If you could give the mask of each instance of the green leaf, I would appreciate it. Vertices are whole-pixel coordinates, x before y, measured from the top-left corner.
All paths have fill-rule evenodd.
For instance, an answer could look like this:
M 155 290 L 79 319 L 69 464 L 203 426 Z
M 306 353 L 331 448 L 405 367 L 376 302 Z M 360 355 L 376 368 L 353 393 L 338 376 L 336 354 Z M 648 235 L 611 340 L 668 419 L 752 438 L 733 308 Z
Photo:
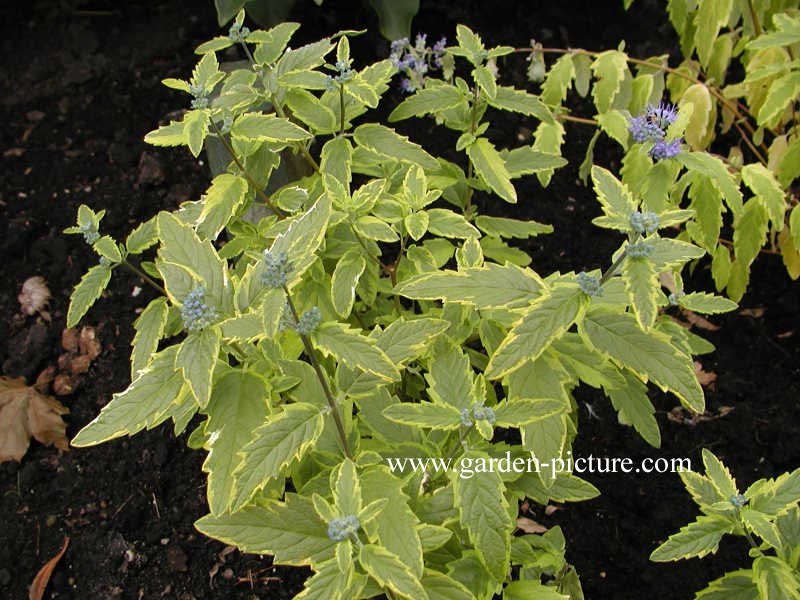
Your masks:
M 474 80 L 478 86 L 486 95 L 488 100 L 490 101 L 495 98 L 498 92 L 498 87 L 493 74 L 486 66 L 481 65 L 473 68 L 472 75 Z
M 349 316 L 354 304 L 356 286 L 366 266 L 366 260 L 361 252 L 356 250 L 351 250 L 344 254 L 337 263 L 331 279 L 331 299 L 336 312 L 343 318 Z
M 705 407 L 703 393 L 695 375 L 694 363 L 690 357 L 684 354 L 674 346 L 668 336 L 655 330 L 645 332 L 641 329 L 633 316 L 625 313 L 616 313 L 593 311 L 584 317 L 582 327 L 578 327 L 583 338 L 598 351 L 643 377 L 647 377 L 663 389 L 673 392 L 681 401 L 684 406 L 695 412 L 702 413 Z
M 111 267 L 104 265 L 95 265 L 86 272 L 79 283 L 75 287 L 71 295 L 67 318 L 67 328 L 75 327 L 80 320 L 88 311 L 105 289 L 111 277 Z
M 426 570 L 421 582 L 427 593 L 430 600 L 473 600 L 474 596 L 466 587 L 456 580 L 439 572 L 425 569 Z
M 558 414 L 565 412 L 566 407 L 563 401 L 550 399 L 514 399 L 499 403 L 494 408 L 496 421 L 494 425 L 502 427 L 517 427 Z
M 204 198 L 201 212 L 196 225 L 198 233 L 207 239 L 216 239 L 221 231 L 226 227 L 231 219 L 245 202 L 248 189 L 247 181 L 241 177 L 224 173 L 214 178 Z
M 420 212 L 415 212 L 405 217 L 403 223 L 410 237 L 415 241 L 417 241 L 423 237 L 428 230 L 429 220 L 428 212 L 424 211 L 418 211 Z
M 183 372 L 184 378 L 197 402 L 201 408 L 205 408 L 210 400 L 214 367 L 219 353 L 220 343 L 219 337 L 215 328 L 211 327 L 188 335 L 180 345 L 180 349 L 177 356 L 175 366 Z
M 686 141 L 693 150 L 697 151 L 706 149 L 714 137 L 714 129 L 716 122 L 716 107 L 708 87 L 702 83 L 697 83 L 688 87 L 681 97 L 679 104 L 681 106 L 687 103 L 691 103 L 693 107 L 691 114 L 687 123 L 684 136 Z
M 318 571 L 304 582 L 304 587 L 303 591 L 294 597 L 294 600 L 347 600 L 343 594 L 347 593 L 348 579 L 351 574 L 342 571 L 339 566 L 337 560 L 330 560 L 318 565 Z
M 282 411 L 270 415 L 265 422 L 254 431 L 251 441 L 241 449 L 244 458 L 235 471 L 236 488 L 231 506 L 232 511 L 239 510 L 250 500 L 252 496 L 270 480 L 281 476 L 283 469 L 296 460 L 301 459 L 306 452 L 311 449 L 322 432 L 324 422 L 320 407 L 309 403 L 285 404 Z
M 293 88 L 287 91 L 285 100 L 294 117 L 306 124 L 310 129 L 318 134 L 329 134 L 337 131 L 339 126 L 335 113 L 309 91 L 301 88 Z
M 626 383 L 625 387 L 605 389 L 611 400 L 612 404 L 619 414 L 620 423 L 633 426 L 646 442 L 656 448 L 660 448 L 661 440 L 659 427 L 654 415 L 656 411 L 647 394 L 647 387 L 638 379 L 627 372 L 623 372 Z
M 184 117 L 183 121 L 185 140 L 193 156 L 198 157 L 203 148 L 204 142 L 209 130 L 209 123 L 210 111 L 202 109 L 188 111 Z
M 729 251 L 724 245 L 719 245 L 714 252 L 711 270 L 717 291 L 723 289 L 728 283 L 731 270 L 731 260 Z
M 162 296 L 151 301 L 134 323 L 135 335 L 132 342 L 131 365 L 131 379 L 135 379 L 139 371 L 145 368 L 151 361 L 156 352 L 159 341 L 163 337 L 168 315 L 168 307 L 166 299 Z
M 220 515 L 228 511 L 233 500 L 235 480 L 233 474 L 242 459 L 241 451 L 253 437 L 253 429 L 267 418 L 269 411 L 269 387 L 265 379 L 252 371 L 242 370 L 231 370 L 216 381 L 208 408 L 209 418 L 204 427 L 205 431 L 209 437 L 209 452 L 203 465 L 203 471 L 208 473 L 207 493 L 209 506 L 212 515 Z
M 155 219 L 148 219 L 136 227 L 128 236 L 125 243 L 126 249 L 129 254 L 139 254 L 157 243 L 158 239 L 156 224 Z
M 680 532 L 672 535 L 662 544 L 651 553 L 650 560 L 656 562 L 665 562 L 694 557 L 701 558 L 706 555 L 717 551 L 719 542 L 724 534 L 733 532 L 735 525 L 725 518 L 717 515 L 701 515 L 693 522 L 681 528 Z
M 498 217 L 493 217 L 482 215 L 478 215 L 475 220 L 475 225 L 482 231 L 491 236 L 507 238 L 527 239 L 542 234 L 552 233 L 553 229 L 552 225 L 541 224 L 535 221 L 527 221 Z
M 500 154 L 511 179 L 525 175 L 546 172 L 550 172 L 567 164 L 566 160 L 558 154 L 553 154 L 539 151 L 530 146 L 523 146 L 510 150 L 501 150 Z
M 115 394 L 95 419 L 78 432 L 71 442 L 74 447 L 84 447 L 99 444 L 126 435 L 132 435 L 146 428 L 151 428 L 169 418 L 169 414 L 165 414 L 170 405 L 177 399 L 184 384 L 183 378 L 175 368 L 175 359 L 178 348 L 173 346 L 156 354 L 150 363 L 128 387 L 125 391 Z
M 626 290 L 637 321 L 643 330 L 648 330 L 655 322 L 658 312 L 658 303 L 659 289 L 657 281 L 657 272 L 652 261 L 645 257 L 634 257 L 628 256 L 623 263 L 622 269 Z
M 394 404 L 386 408 L 382 413 L 385 418 L 398 423 L 439 430 L 449 430 L 458 429 L 461 425 L 459 409 L 449 405 L 426 402 L 420 403 L 404 403 Z
M 770 127 L 777 125 L 787 107 L 795 102 L 800 92 L 800 72 L 796 71 L 792 71 L 787 74 L 773 81 L 768 90 L 766 98 L 758 113 L 758 124 Z
M 768 229 L 768 214 L 763 202 L 757 198 L 748 201 L 745 205 L 735 229 L 733 238 L 735 258 L 738 263 L 748 266 L 754 261 L 766 240 Z
M 726 467 L 715 455 L 708 450 L 704 448 L 702 452 L 703 461 L 706 471 L 706 475 L 718 492 L 721 498 L 728 499 L 738 494 L 738 490 L 735 481 Z
M 345 189 L 345 191 L 349 190 L 352 179 L 352 173 L 351 169 L 352 161 L 352 145 L 349 140 L 343 137 L 334 137 L 325 143 L 320 154 L 320 170 L 324 175 L 325 178 L 331 176 L 340 182 Z
M 638 208 L 628 187 L 607 170 L 598 166 L 592 166 L 591 175 L 595 192 L 606 216 L 617 222 L 624 222 L 627 229 L 630 225 L 630 215 Z
M 408 505 L 409 498 L 404 489 L 404 482 L 391 474 L 388 468 L 382 466 L 365 470 L 361 475 L 362 499 L 366 506 L 376 501 L 388 499 L 388 503 L 380 513 L 371 521 L 363 524 L 364 529 L 369 532 L 371 539 L 376 535 L 382 546 L 399 557 L 416 577 L 423 573 L 423 562 L 422 547 L 417 527 L 420 521 Z
M 316 514 L 311 500 L 292 493 L 287 493 L 285 502 L 269 500 L 258 506 L 248 506 L 237 512 L 218 516 L 208 514 L 195 522 L 195 527 L 203 534 L 238 548 L 242 552 L 273 555 L 275 563 L 298 566 L 309 565 L 313 568 L 334 556 L 335 543 L 327 536 L 327 526 Z
M 768 213 L 774 230 L 781 231 L 784 225 L 784 217 L 787 207 L 784 197 L 784 191 L 772 172 L 760 163 L 752 163 L 744 166 L 741 171 L 743 181 L 753 192 L 755 196 L 761 198 Z
M 652 251 L 648 257 L 657 273 L 667 269 L 671 269 L 682 267 L 686 262 L 703 257 L 705 253 L 702 249 L 692 244 L 677 239 L 669 238 L 659 238 L 648 240 L 647 244 L 652 244 Z
M 505 580 L 510 567 L 510 542 L 514 524 L 509 514 L 509 505 L 504 493 L 505 487 L 498 472 L 480 472 L 469 478 L 462 477 L 463 473 L 454 475 L 453 484 L 455 503 L 459 511 L 459 518 L 478 554 L 482 562 L 495 580 L 500 582 Z M 480 460 L 487 464 L 490 458 L 487 454 L 471 450 L 461 458 L 462 464 L 469 459 L 474 467 Z
M 487 263 L 482 267 L 469 268 L 461 272 L 445 271 L 422 274 L 400 284 L 394 289 L 395 293 L 414 299 L 430 300 L 441 299 L 451 302 L 475 305 L 478 309 L 501 308 L 509 308 L 523 306 L 540 297 L 546 285 L 535 272 L 509 264 L 502 266 L 492 263 Z
M 439 113 L 466 103 L 464 95 L 458 88 L 452 85 L 446 84 L 419 90 L 398 105 L 390 114 L 388 118 L 388 122 L 394 122 L 412 117 L 417 117 L 432 113 Z
M 312 333 L 312 339 L 315 346 L 325 354 L 332 356 L 349 367 L 370 373 L 386 381 L 395 381 L 400 379 L 399 373 L 393 363 L 377 345 L 375 339 L 361 335 L 354 329 L 343 323 L 329 322 L 323 324 Z
M 376 123 L 369 123 L 357 127 L 353 133 L 354 139 L 359 146 L 366 148 L 385 158 L 403 161 L 418 165 L 429 171 L 439 171 L 439 162 L 420 146 L 408 140 L 408 138 L 397 133 L 392 129 Z
M 762 598 L 754 581 L 752 570 L 743 570 L 732 571 L 713 581 L 704 589 L 696 593 L 695 600 L 758 600 Z
M 160 147 L 170 147 L 183 145 L 187 144 L 187 137 L 185 131 L 185 124 L 182 122 L 176 122 L 172 121 L 167 125 L 161 126 L 156 130 L 152 131 L 145 135 L 144 141 L 149 144 Z
M 620 144 L 623 149 L 627 149 L 629 145 L 629 140 L 628 119 L 618 110 L 612 110 L 597 115 L 595 117 L 600 125 L 603 132 Z
M 707 66 L 711 55 L 713 44 L 721 28 L 728 24 L 730 14 L 733 8 L 733 0 L 717 0 L 714 2 L 698 4 L 695 22 L 697 28 L 694 38 L 698 56 L 702 65 Z
M 629 74 L 627 66 L 627 56 L 623 52 L 616 50 L 609 50 L 599 54 L 591 66 L 593 72 L 597 80 L 592 88 L 592 95 L 599 114 L 606 113 L 611 109 L 614 101 L 622 86 L 622 83 Z
M 312 138 L 311 134 L 289 120 L 270 114 L 246 113 L 237 118 L 234 123 L 231 132 L 234 137 L 247 141 L 282 143 L 299 142 Z
M 737 308 L 738 304 L 729 299 L 711 294 L 700 292 L 695 292 L 683 295 L 678 298 L 678 304 L 687 309 L 698 313 L 707 314 L 717 314 L 731 311 Z
M 542 92 L 541 97 L 543 102 L 551 106 L 560 106 L 567 97 L 567 94 L 575 77 L 575 68 L 572 55 L 567 52 L 557 59 L 555 63 L 549 69 L 545 80 L 542 85 Z
M 516 203 L 517 195 L 501 156 L 492 144 L 485 138 L 478 138 L 466 148 L 467 153 L 477 172 L 495 193 L 508 202 Z
M 562 594 L 558 592 L 559 588 L 546 586 L 538 581 L 528 580 L 520 580 L 509 583 L 503 590 L 503 600 L 570 600 L 570 596 Z
M 386 355 L 393 364 L 400 365 L 417 358 L 425 351 L 428 345 L 432 345 L 437 336 L 449 327 L 449 322 L 440 319 L 430 318 L 423 318 L 407 321 L 401 318 L 393 321 L 377 338 L 377 345 Z
M 528 116 L 533 116 L 542 122 L 553 123 L 554 119 L 546 103 L 551 104 L 545 100 L 544 102 L 537 97 L 524 91 L 512 87 L 496 86 L 496 95 L 487 98 L 487 103 L 497 109 L 519 113 Z
M 534 133 L 534 140 L 533 149 L 543 153 L 560 156 L 565 133 L 563 125 L 559 122 L 549 123 L 542 121 L 539 124 Z M 546 187 L 548 185 L 553 173 L 554 169 L 548 169 L 544 171 L 537 171 L 536 175 L 542 186 Z
M 278 60 L 285 49 L 294 32 L 300 27 L 300 23 L 288 22 L 282 22 L 265 32 L 258 32 L 258 36 L 255 40 L 248 36 L 248 42 L 257 42 L 258 44 L 254 52 L 254 59 L 260 64 L 265 65 L 269 65 Z M 252 32 L 252 36 L 257 32 Z
M 722 161 L 717 157 L 705 152 L 682 152 L 675 158 L 689 170 L 698 172 L 708 177 L 709 182 L 717 189 L 736 218 L 742 210 L 742 195 L 735 179 Z
M 459 47 L 463 51 L 463 55 L 474 65 L 480 64 L 484 58 L 484 45 L 480 37 L 476 34 L 468 27 L 464 25 L 457 25 L 456 30 L 456 35 Z
M 270 252 L 274 255 L 285 252 L 292 267 L 287 282 L 287 287 L 291 289 L 295 285 L 301 281 L 303 273 L 316 261 L 316 252 L 324 238 L 331 213 L 331 200 L 326 193 L 318 200 L 302 215 L 291 220 L 289 224 L 276 238 L 270 248 Z
M 401 597 L 410 600 L 428 600 L 428 595 L 419 580 L 398 556 L 381 546 L 373 544 L 365 544 L 359 550 L 358 560 L 360 564 L 369 575 L 381 586 L 390 590 Z
M 779 598 L 783 600 L 797 600 L 800 596 L 800 580 L 792 566 L 777 557 L 760 555 L 753 562 L 753 578 L 756 583 L 761 598 Z
M 176 264 L 192 272 L 201 278 L 215 304 L 215 308 L 222 309 L 224 305 L 223 299 L 230 291 L 230 284 L 227 279 L 226 264 L 218 255 L 209 240 L 201 241 L 190 225 L 183 223 L 174 214 L 162 211 L 158 216 L 157 221 L 159 234 L 162 244 L 157 256 L 163 261 Z M 179 298 L 178 301 L 182 302 L 184 298 Z
M 381 35 L 388 40 L 395 40 L 410 37 L 410 32 L 412 19 L 417 13 L 419 9 L 420 0 L 369 0 L 369 3 L 378 16 Z
M 480 237 L 480 232 L 461 215 L 447 209 L 434 208 L 426 211 L 429 219 L 428 224 L 428 230 L 432 233 L 439 236 L 450 238 L 457 238 L 466 239 L 474 237 Z
M 371 215 L 365 215 L 358 218 L 353 224 L 354 229 L 359 233 L 368 239 L 390 243 L 398 241 L 399 237 L 397 233 L 389 224 L 382 220 Z
M 112 262 L 117 263 L 122 262 L 122 256 L 116 242 L 109 236 L 105 235 L 101 237 L 93 244 L 93 248 L 100 256 L 105 258 Z
M 519 368 L 526 360 L 534 360 L 543 353 L 552 342 L 566 332 L 579 316 L 587 303 L 587 297 L 575 286 L 559 286 L 552 289 L 551 293 L 536 300 L 515 324 L 499 347 L 491 357 L 485 372 L 488 379 L 499 379 Z

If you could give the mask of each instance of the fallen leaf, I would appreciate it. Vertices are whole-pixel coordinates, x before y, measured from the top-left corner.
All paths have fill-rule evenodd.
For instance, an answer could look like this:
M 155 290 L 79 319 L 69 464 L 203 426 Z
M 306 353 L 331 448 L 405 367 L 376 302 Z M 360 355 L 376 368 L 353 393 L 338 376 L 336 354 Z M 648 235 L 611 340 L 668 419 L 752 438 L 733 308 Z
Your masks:
M 62 348 L 66 351 L 72 353 L 78 353 L 78 343 L 80 335 L 76 328 L 69 328 L 62 331 L 61 340 Z
M 721 328 L 703 317 L 687 309 L 682 309 L 681 311 L 683 315 L 690 324 L 704 330 L 711 331 L 716 331 Z
M 92 327 L 83 327 L 81 330 L 78 342 L 79 350 L 80 354 L 88 357 L 89 361 L 94 360 L 100 353 L 102 348 L 100 343 L 97 338 L 95 329 Z
M 702 364 L 698 361 L 694 361 L 695 374 L 699 383 L 704 387 L 710 387 L 713 391 L 714 385 L 715 380 L 716 382 L 717 377 L 716 373 L 712 372 L 708 372 L 704 370 Z
M 27 151 L 23 148 L 17 147 L 13 147 L 8 149 L 3 152 L 3 158 L 14 157 L 19 157 L 23 155 Z
M 26 385 L 24 378 L 0 377 L 0 463 L 12 460 L 20 461 L 27 451 L 31 437 L 46 445 L 53 445 L 62 450 L 68 450 L 68 441 L 66 435 L 66 425 L 60 416 L 69 412 L 67 408 L 50 396 L 42 395 L 33 388 Z
M 65 536 L 63 547 L 58 554 L 48 561 L 39 571 L 35 577 L 30 587 L 29 594 L 29 600 L 41 600 L 43 596 L 50 578 L 55 567 L 64 554 L 69 544 L 69 537 Z
M 761 307 L 757 307 L 755 308 L 747 308 L 739 310 L 739 314 L 743 316 L 750 316 L 754 318 L 761 318 L 765 312 L 765 308 Z
M 544 526 L 533 520 L 526 517 L 518 517 L 516 523 L 516 527 L 527 533 L 532 533 L 539 534 L 547 532 L 547 527 Z
M 22 312 L 27 315 L 31 316 L 37 313 L 42 314 L 44 309 L 49 302 L 51 295 L 44 278 L 40 276 L 34 276 L 29 278 L 23 283 L 22 290 L 18 297 Z
M 558 511 L 563 510 L 563 508 L 555 505 L 549 505 L 545 507 L 544 512 L 545 516 L 550 516 L 554 514 L 554 513 Z

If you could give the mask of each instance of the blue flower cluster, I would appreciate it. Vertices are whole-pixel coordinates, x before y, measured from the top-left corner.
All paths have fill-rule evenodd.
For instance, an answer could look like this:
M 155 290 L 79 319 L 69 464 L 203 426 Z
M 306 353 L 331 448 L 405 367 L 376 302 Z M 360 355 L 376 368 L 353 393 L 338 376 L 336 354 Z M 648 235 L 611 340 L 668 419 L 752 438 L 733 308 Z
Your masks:
M 595 276 L 590 275 L 583 271 L 577 274 L 577 280 L 582 292 L 589 296 L 594 296 L 598 297 L 603 295 L 603 289 L 600 282 L 600 278 Z
M 475 420 L 486 420 L 489 424 L 494 425 L 496 418 L 495 413 L 493 409 L 489 407 L 485 407 L 483 403 L 475 403 L 472 407 L 472 414 Z
M 669 294 L 668 299 L 670 306 L 678 306 L 681 298 L 685 296 L 685 292 L 681 291 Z
M 94 223 L 88 223 L 80 226 L 80 230 L 83 235 L 84 239 L 87 244 L 93 244 L 101 237 Z
M 209 104 L 209 100 L 206 89 L 202 86 L 191 83 L 189 91 L 193 98 L 191 102 L 191 109 L 198 109 L 207 108 Z
M 741 508 L 745 506 L 749 501 L 743 494 L 737 494 L 731 496 L 729 500 L 733 506 L 737 508 Z
M 682 140 L 678 139 L 674 140 L 666 140 L 666 129 L 674 123 L 678 115 L 676 107 L 668 103 L 662 103 L 658 105 L 652 105 L 647 108 L 645 114 L 630 118 L 629 130 L 636 143 L 652 142 L 653 146 L 649 153 L 656 160 L 671 158 L 680 153 Z
M 342 517 L 335 517 L 328 523 L 327 533 L 330 539 L 335 542 L 343 541 L 352 535 L 356 534 L 360 528 L 360 523 L 356 515 L 349 515 Z
M 424 86 L 425 77 L 431 68 L 442 68 L 447 41 L 444 37 L 434 44 L 432 48 L 427 46 L 427 34 L 418 34 L 412 46 L 408 38 L 404 38 L 391 42 L 390 59 L 397 70 L 405 75 L 400 82 L 401 90 L 407 93 L 412 93 Z
M 262 285 L 270 289 L 280 288 L 286 285 L 292 268 L 288 261 L 288 257 L 285 251 L 281 251 L 276 253 L 272 253 L 268 250 L 264 251 L 263 259 L 266 268 L 262 276 Z
M 181 308 L 181 315 L 185 328 L 191 332 L 196 332 L 201 330 L 216 321 L 218 315 L 212 306 L 207 303 L 206 298 L 206 290 L 204 286 L 197 286 L 188 293 Z
M 228 35 L 229 39 L 234 43 L 241 43 L 245 42 L 250 32 L 249 28 L 240 24 L 241 23 L 234 22 L 232 26 L 230 27 Z
M 627 256 L 634 258 L 645 258 L 651 255 L 654 248 L 653 244 L 651 242 L 641 241 L 636 241 L 638 242 L 630 243 L 626 248 Z
M 657 231 L 659 227 L 659 220 L 658 216 L 655 212 L 649 211 L 642 212 L 634 211 L 630 216 L 630 223 L 633 230 L 640 234 L 645 234 L 649 235 Z
M 319 308 L 315 306 L 304 312 L 300 317 L 299 322 L 295 321 L 290 307 L 287 302 L 284 308 L 279 325 L 279 331 L 283 331 L 287 329 L 293 329 L 300 335 L 308 336 L 318 327 L 322 320 L 322 314 Z
M 326 86 L 329 91 L 335 88 L 337 84 L 342 84 L 352 79 L 356 72 L 351 67 L 352 61 L 349 59 L 345 61 L 336 61 L 335 68 L 338 74 L 335 76 L 327 76 L 326 82 Z

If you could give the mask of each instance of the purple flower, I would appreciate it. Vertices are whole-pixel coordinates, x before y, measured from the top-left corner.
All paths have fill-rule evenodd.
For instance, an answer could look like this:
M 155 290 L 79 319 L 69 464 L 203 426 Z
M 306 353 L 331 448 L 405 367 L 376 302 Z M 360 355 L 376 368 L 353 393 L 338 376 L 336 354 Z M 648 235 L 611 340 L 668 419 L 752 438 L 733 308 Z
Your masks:
M 427 42 L 426 43 L 427 38 L 427 34 L 421 33 L 416 36 L 415 43 L 415 49 L 420 52 L 424 52 L 426 48 Z
M 401 91 L 408 93 L 412 93 L 417 89 L 409 77 L 403 77 L 400 82 L 400 87 Z
M 640 143 L 648 141 L 656 141 L 665 138 L 665 132 L 656 124 L 648 120 L 644 114 L 636 117 L 631 117 L 629 124 L 629 129 L 635 142 Z
M 646 116 L 649 122 L 654 124 L 663 130 L 673 124 L 677 118 L 678 114 L 675 106 L 666 102 L 662 102 L 657 106 L 653 105 L 649 106 L 646 112 Z
M 662 139 L 655 142 L 650 152 L 651 157 L 657 160 L 661 160 L 676 157 L 681 151 L 681 144 L 682 140 L 678 139 L 670 141 Z

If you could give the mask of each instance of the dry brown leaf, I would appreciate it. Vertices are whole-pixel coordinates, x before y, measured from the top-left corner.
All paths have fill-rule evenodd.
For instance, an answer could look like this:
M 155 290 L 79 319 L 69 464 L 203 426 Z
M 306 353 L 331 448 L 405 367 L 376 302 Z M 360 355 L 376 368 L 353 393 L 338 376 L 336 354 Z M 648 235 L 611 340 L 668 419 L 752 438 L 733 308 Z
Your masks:
M 39 276 L 34 276 L 29 278 L 23 283 L 22 290 L 18 297 L 22 312 L 29 316 L 39 313 L 44 315 L 44 309 L 47 305 L 51 297 L 51 293 L 43 277 Z
M 754 308 L 747 308 L 739 310 L 739 314 L 743 316 L 749 316 L 755 318 L 761 318 L 765 312 L 765 308 L 761 307 L 756 307 Z
M 66 435 L 66 425 L 60 416 L 69 412 L 67 408 L 50 396 L 42 395 L 33 388 L 26 385 L 24 378 L 0 377 L 0 463 L 12 460 L 20 461 L 27 451 L 31 437 L 46 445 L 53 445 L 62 450 L 68 450 L 68 441 Z
M 720 327 L 712 323 L 703 317 L 687 309 L 682 309 L 681 312 L 686 319 L 691 325 L 707 331 L 716 331 L 720 329 Z
M 546 516 L 550 516 L 557 512 L 558 511 L 563 510 L 563 508 L 555 505 L 549 505 L 545 507 L 544 512 Z
M 97 337 L 95 329 L 92 327 L 82 327 L 78 341 L 79 351 L 81 355 L 87 356 L 90 362 L 96 358 L 100 354 L 102 347 Z
M 547 532 L 547 527 L 546 527 L 535 521 L 526 517 L 518 517 L 516 523 L 516 527 L 528 533 L 540 534 Z
M 717 377 L 716 373 L 712 372 L 708 372 L 704 370 L 702 364 L 698 361 L 694 361 L 695 374 L 699 383 L 704 387 L 710 387 L 713 391 L 715 380 L 716 382 Z
M 41 600 L 43 596 L 50 578 L 55 567 L 64 554 L 69 544 L 69 537 L 65 536 L 64 544 L 60 552 L 46 563 L 40 570 L 35 577 L 30 587 L 29 594 L 29 600 Z

